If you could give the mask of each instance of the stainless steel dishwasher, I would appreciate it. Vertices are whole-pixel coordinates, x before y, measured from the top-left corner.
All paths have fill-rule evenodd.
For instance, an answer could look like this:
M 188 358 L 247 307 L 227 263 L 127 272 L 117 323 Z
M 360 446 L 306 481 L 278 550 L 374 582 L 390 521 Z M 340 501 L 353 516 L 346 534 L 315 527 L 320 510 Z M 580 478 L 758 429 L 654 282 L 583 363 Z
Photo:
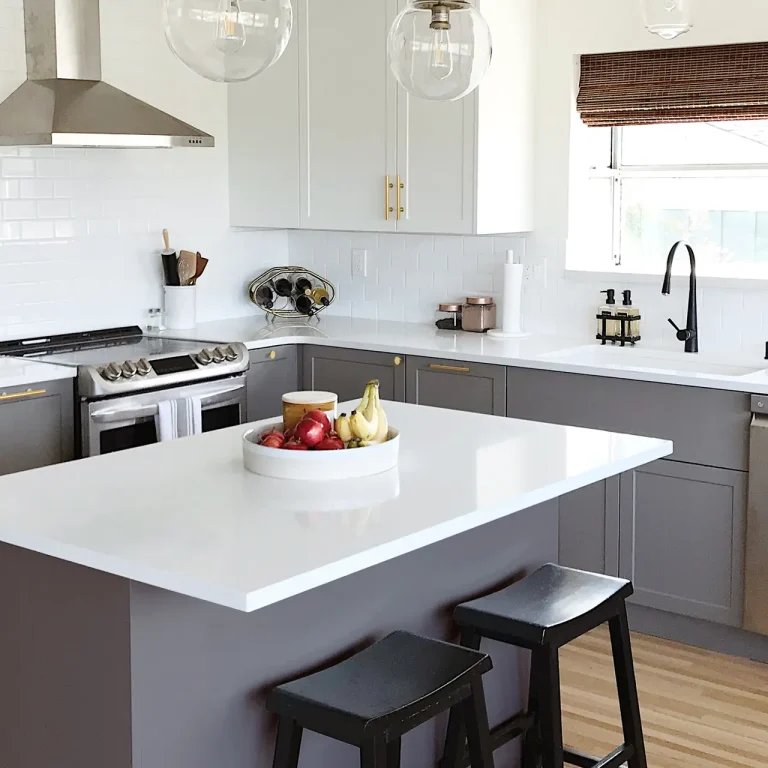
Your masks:
M 746 541 L 744 628 L 763 635 L 768 635 L 768 396 L 753 395 L 751 403 L 753 416 L 750 431 L 749 487 Z

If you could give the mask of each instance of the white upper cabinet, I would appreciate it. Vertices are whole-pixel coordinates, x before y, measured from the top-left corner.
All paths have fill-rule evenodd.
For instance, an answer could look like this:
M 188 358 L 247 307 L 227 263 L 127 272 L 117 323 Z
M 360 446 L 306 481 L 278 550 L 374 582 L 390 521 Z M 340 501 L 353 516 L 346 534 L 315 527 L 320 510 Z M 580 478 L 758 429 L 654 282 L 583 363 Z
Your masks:
M 481 87 L 467 98 L 453 103 L 427 102 L 411 96 L 397 84 L 387 65 L 386 44 L 388 30 L 404 0 L 294 0 L 296 23 L 289 49 L 272 69 L 246 83 L 230 86 L 229 100 L 231 216 L 233 226 L 465 234 L 485 234 L 529 231 L 532 227 L 533 76 L 534 0 L 480 0 L 479 7 L 491 25 L 494 41 L 493 63 Z

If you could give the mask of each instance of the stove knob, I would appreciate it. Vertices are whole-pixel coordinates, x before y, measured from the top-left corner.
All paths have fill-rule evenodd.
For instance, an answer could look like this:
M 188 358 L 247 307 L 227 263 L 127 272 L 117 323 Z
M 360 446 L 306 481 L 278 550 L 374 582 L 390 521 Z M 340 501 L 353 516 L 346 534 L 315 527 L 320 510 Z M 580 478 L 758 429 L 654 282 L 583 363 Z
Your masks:
M 226 360 L 232 362 L 237 360 L 238 356 L 234 350 L 231 345 L 230 345 L 223 348 L 223 352 L 226 358 Z
M 138 373 L 141 376 L 148 376 L 151 372 L 151 367 L 146 357 L 139 360 L 137 367 Z
M 221 364 L 221 363 L 225 362 L 226 357 L 224 352 L 219 346 L 213 350 L 212 354 L 213 362 L 217 364 Z
M 208 349 L 203 349 L 197 356 L 197 360 L 201 365 L 206 366 L 210 365 L 213 361 L 212 352 Z
M 103 377 L 110 381 L 114 382 L 121 378 L 122 372 L 119 366 L 115 363 L 111 363 L 105 367 L 102 372 Z
M 122 373 L 123 377 L 127 379 L 131 379 L 135 377 L 138 373 L 138 369 L 136 365 L 131 361 L 125 361 L 122 366 Z

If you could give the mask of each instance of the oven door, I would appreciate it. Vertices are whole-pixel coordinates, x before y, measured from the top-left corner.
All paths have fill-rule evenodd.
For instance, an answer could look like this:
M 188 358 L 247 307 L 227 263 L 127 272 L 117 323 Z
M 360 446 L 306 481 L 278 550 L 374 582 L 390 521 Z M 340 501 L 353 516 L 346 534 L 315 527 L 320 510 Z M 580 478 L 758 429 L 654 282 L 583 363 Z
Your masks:
M 242 424 L 246 417 L 246 379 L 244 374 L 236 377 L 166 390 L 160 390 L 121 398 L 81 403 L 81 448 L 83 457 L 94 456 L 157 443 L 156 417 L 158 413 L 158 402 L 194 397 L 201 398 L 203 433 Z

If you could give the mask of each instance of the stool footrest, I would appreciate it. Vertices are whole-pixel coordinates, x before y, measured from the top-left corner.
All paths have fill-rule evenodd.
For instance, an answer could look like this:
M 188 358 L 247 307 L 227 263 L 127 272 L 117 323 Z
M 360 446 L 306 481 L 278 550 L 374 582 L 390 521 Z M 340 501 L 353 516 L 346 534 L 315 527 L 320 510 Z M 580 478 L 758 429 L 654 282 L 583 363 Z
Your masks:
M 603 758 L 599 759 L 578 751 L 569 749 L 564 751 L 564 762 L 571 765 L 578 766 L 578 768 L 617 768 L 634 756 L 635 750 L 633 746 L 629 745 L 622 745 Z
M 490 735 L 491 747 L 494 752 L 502 746 L 512 740 L 527 733 L 534 725 L 534 715 L 531 713 L 519 713 L 504 721 L 498 725 L 491 729 Z M 465 751 L 462 762 L 462 768 L 470 768 L 471 764 L 469 753 Z

